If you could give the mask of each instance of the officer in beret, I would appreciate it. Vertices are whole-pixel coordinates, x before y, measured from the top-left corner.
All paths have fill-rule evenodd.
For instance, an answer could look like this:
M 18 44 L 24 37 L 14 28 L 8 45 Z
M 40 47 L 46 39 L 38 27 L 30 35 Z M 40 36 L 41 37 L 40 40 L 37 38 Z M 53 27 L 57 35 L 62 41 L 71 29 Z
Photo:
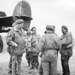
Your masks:
M 24 23 L 25 22 L 21 19 L 19 19 L 15 21 L 12 25 L 13 26 L 9 33 L 8 32 L 7 39 L 7 44 L 8 44 L 10 48 L 9 51 L 10 49 L 10 53 L 12 57 L 12 75 L 21 75 L 21 66 L 22 56 L 25 51 L 24 47 L 25 49 L 25 43 L 24 32 L 22 28 Z M 15 74 L 15 63 L 17 63 L 17 71 Z
M 72 55 L 72 47 L 66 47 L 71 44 L 72 44 L 73 38 L 71 32 L 69 32 L 67 26 L 63 25 L 62 25 L 61 29 L 62 33 L 62 35 L 60 39 L 61 39 L 62 45 L 62 50 L 60 51 L 61 55 L 61 62 L 63 73 L 62 75 L 70 75 L 69 64 L 69 60 Z
M 43 75 L 49 75 L 49 72 L 51 72 L 51 75 L 57 75 L 57 53 L 61 48 L 61 44 L 60 40 L 56 34 L 54 32 L 54 27 L 51 25 L 47 25 L 46 28 L 46 33 L 41 39 L 38 43 L 37 48 L 38 50 L 42 52 L 41 62 L 43 70 Z

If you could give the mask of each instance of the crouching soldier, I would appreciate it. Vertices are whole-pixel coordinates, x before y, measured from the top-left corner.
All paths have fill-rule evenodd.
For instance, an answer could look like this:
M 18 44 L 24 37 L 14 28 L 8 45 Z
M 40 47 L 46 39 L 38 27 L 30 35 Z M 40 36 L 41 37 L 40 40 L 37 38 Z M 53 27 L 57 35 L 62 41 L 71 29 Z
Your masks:
M 12 75 L 21 75 L 21 66 L 22 56 L 25 51 L 24 47 L 25 49 L 25 45 L 24 32 L 22 28 L 24 23 L 25 22 L 21 19 L 19 19 L 15 22 L 14 22 L 12 26 L 13 26 L 13 27 L 8 34 L 7 39 L 7 43 L 10 47 L 10 50 L 9 48 L 12 58 Z M 17 63 L 17 71 L 15 74 L 15 63 Z
M 43 75 L 49 75 L 49 72 L 51 72 L 51 75 L 57 75 L 57 54 L 58 50 L 62 49 L 61 48 L 61 44 L 60 40 L 56 34 L 54 32 L 54 27 L 51 25 L 47 25 L 46 28 L 46 34 L 42 37 L 37 46 L 38 50 L 42 52 L 42 54 L 41 61 L 43 62 L 41 62 L 43 70 Z M 50 66 L 50 67 L 49 68 L 49 66 Z M 50 69 L 50 70 L 49 71 L 49 69 Z

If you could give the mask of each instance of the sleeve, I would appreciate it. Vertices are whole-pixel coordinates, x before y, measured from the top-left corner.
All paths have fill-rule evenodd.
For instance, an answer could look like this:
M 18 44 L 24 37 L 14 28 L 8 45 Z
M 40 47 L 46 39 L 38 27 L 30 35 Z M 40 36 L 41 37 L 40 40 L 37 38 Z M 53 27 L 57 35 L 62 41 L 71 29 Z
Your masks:
M 12 45 L 12 40 L 14 36 L 13 31 L 9 31 L 7 35 L 7 37 L 6 41 L 7 45 Z
M 67 45 L 71 44 L 73 39 L 71 34 L 72 33 L 68 34 L 61 40 L 62 44 L 63 45 Z

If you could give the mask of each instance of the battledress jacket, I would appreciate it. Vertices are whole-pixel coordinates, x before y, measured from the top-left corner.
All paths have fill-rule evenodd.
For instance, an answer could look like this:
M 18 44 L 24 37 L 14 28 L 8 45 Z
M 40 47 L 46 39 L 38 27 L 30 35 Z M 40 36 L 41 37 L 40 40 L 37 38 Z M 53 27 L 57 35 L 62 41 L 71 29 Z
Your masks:
M 71 32 L 67 32 L 66 34 L 61 36 L 61 38 L 60 38 L 62 43 L 62 47 L 61 52 L 60 50 L 61 55 L 65 55 L 72 56 L 72 48 L 74 47 L 71 47 L 67 48 L 68 45 L 72 44 L 73 40 L 73 38 Z
M 7 41 L 6 39 L 8 46 L 8 52 L 12 55 L 19 55 L 25 52 L 25 43 L 24 32 L 23 31 L 19 31 L 14 28 L 12 28 L 9 32 L 7 36 Z M 12 45 L 12 42 L 16 43 L 18 46 L 16 47 Z

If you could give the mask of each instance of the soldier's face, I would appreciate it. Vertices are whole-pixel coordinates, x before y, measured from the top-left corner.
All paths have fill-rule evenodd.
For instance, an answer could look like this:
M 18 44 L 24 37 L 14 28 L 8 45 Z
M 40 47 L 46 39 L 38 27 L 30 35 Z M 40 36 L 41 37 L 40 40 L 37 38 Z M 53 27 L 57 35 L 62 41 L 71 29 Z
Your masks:
M 62 33 L 65 34 L 66 32 L 66 31 L 63 27 L 62 29 Z
M 18 26 L 18 28 L 22 28 L 23 27 L 23 23 L 20 23 Z
M 35 27 L 32 31 L 32 33 L 36 33 L 36 29 Z

